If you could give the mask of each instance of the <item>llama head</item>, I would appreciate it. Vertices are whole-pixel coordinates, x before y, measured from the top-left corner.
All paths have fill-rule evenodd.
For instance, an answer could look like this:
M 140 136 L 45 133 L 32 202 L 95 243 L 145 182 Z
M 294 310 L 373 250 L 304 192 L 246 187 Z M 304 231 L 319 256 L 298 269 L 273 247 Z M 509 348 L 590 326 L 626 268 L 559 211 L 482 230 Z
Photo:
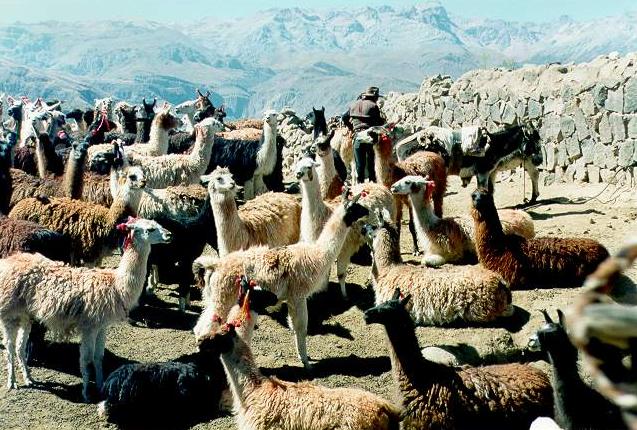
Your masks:
M 335 134 L 335 130 L 333 128 L 328 135 L 321 135 L 316 138 L 313 145 L 316 149 L 316 153 L 320 156 L 324 156 L 331 155 L 331 141 Z
M 151 119 L 154 117 L 155 113 L 155 107 L 157 102 L 157 98 L 153 98 L 153 102 L 151 103 L 147 103 L 145 98 L 142 99 L 142 104 L 143 110 L 147 119 Z
M 70 156 L 73 160 L 79 161 L 85 159 L 89 146 L 88 142 L 82 141 L 73 141 L 71 145 L 72 149 Z
M 224 167 L 217 167 L 211 174 L 203 176 L 201 178 L 202 183 L 207 184 L 209 193 L 211 196 L 215 194 L 228 194 L 234 197 L 239 192 L 241 187 L 237 185 L 229 169 Z
M 343 220 L 346 226 L 351 227 L 353 223 L 369 214 L 369 210 L 357 202 L 363 196 L 364 192 L 356 195 L 350 201 L 349 196 L 349 187 L 344 187 L 344 190 L 342 196 L 345 211 L 345 215 Z
M 374 249 L 383 241 L 384 241 L 388 238 L 398 237 L 397 228 L 393 222 L 391 214 L 387 208 L 380 209 L 376 208 L 374 211 L 374 216 L 370 217 L 368 222 L 363 225 L 361 229 L 361 233 L 369 245 Z
M 557 352 L 562 358 L 566 359 L 577 360 L 577 350 L 572 344 L 567 334 L 564 314 L 558 308 L 557 312 L 558 318 L 557 322 L 553 321 L 546 310 L 542 311 L 546 323 L 529 339 L 528 345 L 528 349 L 532 351 Z
M 203 120 L 195 126 L 205 130 L 207 134 L 211 139 L 215 134 L 224 130 L 225 129 L 225 125 L 214 117 L 208 117 Z
M 135 190 L 141 190 L 145 188 L 146 184 L 143 173 L 142 169 L 138 166 L 130 166 L 119 173 L 119 178 L 118 183 L 120 192 L 129 192 Z
M 543 161 L 542 151 L 541 150 L 541 138 L 537 128 L 530 123 L 527 123 L 521 126 L 523 135 L 522 152 L 525 157 L 530 157 L 533 164 L 537 166 L 541 165 Z
M 193 114 L 195 113 L 197 100 L 190 100 L 183 102 L 175 106 L 175 111 L 178 115 Z
M 409 324 L 414 327 L 406 307 L 411 297 L 409 294 L 403 297 L 400 289 L 396 288 L 391 299 L 387 301 L 369 309 L 364 312 L 364 319 L 367 324 L 371 324 L 375 323 L 385 325 L 386 327 L 403 328 L 404 324 Z
M 277 123 L 277 119 L 278 115 L 276 111 L 274 110 L 266 110 L 263 115 L 263 121 L 269 125 L 271 127 L 276 127 Z
M 125 237 L 123 246 L 125 250 L 132 244 L 136 244 L 138 245 L 144 243 L 152 245 L 154 244 L 169 243 L 172 239 L 172 234 L 155 221 L 151 220 L 129 217 L 128 221 L 117 225 L 117 230 L 124 234 Z
M 479 213 L 485 215 L 492 214 L 496 211 L 493 196 L 487 189 L 483 188 L 478 188 L 471 194 L 472 202 L 472 208 L 476 210 Z
M 309 157 L 304 157 L 298 162 L 295 168 L 295 175 L 297 180 L 304 181 L 313 182 L 315 175 L 315 168 L 320 164 Z
M 11 104 L 7 111 L 8 116 L 12 118 L 13 120 L 17 122 L 22 121 L 23 117 L 23 103 L 20 101 L 15 101 L 15 102 Z
M 417 194 L 424 191 L 424 196 L 427 201 L 431 197 L 432 192 L 435 187 L 435 182 L 429 180 L 428 177 L 409 175 L 399 180 L 391 186 L 390 191 L 394 194 L 402 195 Z
M 218 109 L 214 110 L 214 112 L 213 117 L 222 123 L 224 123 L 223 122 L 227 115 L 225 106 L 223 105 L 221 105 Z
M 156 114 L 153 121 L 159 128 L 166 131 L 180 127 L 182 124 L 181 120 L 175 115 L 170 112 L 170 107 L 164 106 L 161 111 Z
M 126 122 L 135 121 L 139 107 L 131 105 L 125 102 L 120 102 L 116 104 L 114 109 L 114 113 L 116 121 L 123 126 Z

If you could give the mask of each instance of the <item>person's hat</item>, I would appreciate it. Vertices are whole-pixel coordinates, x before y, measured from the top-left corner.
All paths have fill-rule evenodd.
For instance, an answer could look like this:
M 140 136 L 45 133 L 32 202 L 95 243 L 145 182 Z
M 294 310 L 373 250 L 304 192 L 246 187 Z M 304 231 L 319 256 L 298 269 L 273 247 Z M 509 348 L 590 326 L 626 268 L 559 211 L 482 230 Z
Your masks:
M 374 86 L 368 88 L 366 88 L 368 89 L 361 94 L 361 95 L 365 97 L 384 97 L 384 95 L 380 95 L 379 92 L 379 88 Z

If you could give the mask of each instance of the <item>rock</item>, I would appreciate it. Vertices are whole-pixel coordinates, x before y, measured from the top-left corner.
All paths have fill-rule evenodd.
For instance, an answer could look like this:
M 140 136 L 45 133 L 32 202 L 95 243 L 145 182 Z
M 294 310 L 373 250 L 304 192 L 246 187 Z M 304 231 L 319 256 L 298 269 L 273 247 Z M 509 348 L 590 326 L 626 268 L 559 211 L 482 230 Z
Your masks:
M 576 169 L 574 164 L 569 164 L 571 165 L 568 165 L 565 171 L 563 178 L 564 181 L 570 183 L 574 182 L 575 172 Z
M 582 155 L 583 162 L 587 164 L 593 163 L 594 155 L 594 150 L 595 144 L 593 140 L 589 139 L 584 139 L 580 144 Z
M 618 141 L 626 139 L 626 126 L 624 122 L 624 119 L 622 115 L 618 113 L 611 113 L 609 118 L 610 124 L 611 129 L 614 141 Z
M 605 145 L 601 143 L 596 143 L 594 149 L 593 164 L 598 167 L 602 168 L 606 166 L 606 160 L 609 154 L 609 151 Z
M 490 112 L 489 116 L 491 120 L 497 123 L 501 122 L 501 118 L 500 107 L 499 103 L 497 103 L 490 106 Z
M 576 137 L 571 137 L 567 139 L 566 138 L 565 143 L 567 152 L 569 160 L 572 161 L 576 160 L 582 156 L 581 147 L 580 149 L 580 144 Z
M 513 106 L 509 103 L 506 103 L 502 115 L 501 119 L 504 124 L 508 124 L 509 125 L 513 124 L 516 120 L 517 119 L 517 115 L 516 111 Z
M 528 112 L 528 118 L 533 119 L 539 118 L 539 117 L 543 115 L 543 107 L 538 101 L 531 99 L 529 99 L 527 108 Z
M 621 87 L 614 91 L 609 90 L 607 94 L 607 98 L 604 105 L 606 109 L 615 112 L 619 113 L 623 113 L 624 103 L 624 95 L 623 88 Z
M 605 183 L 616 184 L 617 182 L 617 176 L 613 170 L 607 169 L 600 169 L 600 173 L 601 181 Z
M 575 131 L 575 122 L 573 118 L 569 116 L 561 116 L 560 121 L 560 127 L 562 134 L 563 137 L 566 138 L 572 136 Z
M 545 159 L 544 157 L 545 162 L 545 166 L 546 170 L 553 172 L 556 166 L 557 160 L 556 155 L 557 151 L 555 143 L 550 140 L 544 147 L 546 154 Z
M 556 176 L 555 173 L 546 173 L 546 174 L 541 182 L 542 182 L 544 186 L 548 186 L 552 185 L 555 181 L 556 180 Z
M 444 127 L 450 127 L 453 122 L 453 111 L 448 109 L 443 110 L 442 118 L 442 122 Z
M 618 152 L 617 162 L 619 166 L 623 167 L 627 167 L 633 165 L 633 160 L 635 145 L 635 141 L 631 140 L 627 140 L 618 144 L 619 151 Z
M 569 165 L 569 160 L 565 142 L 564 141 L 557 143 L 557 165 L 563 167 L 565 167 Z
M 442 348 L 435 346 L 430 346 L 422 349 L 421 352 L 422 356 L 426 359 L 434 362 L 435 363 L 456 367 L 461 365 L 462 363 L 455 355 L 448 351 Z
M 612 133 L 610 121 L 608 115 L 604 114 L 601 117 L 599 124 L 598 129 L 599 136 L 602 143 L 608 143 L 612 142 Z
M 582 158 L 581 158 L 576 161 L 574 165 L 575 167 L 575 172 L 574 179 L 578 182 L 586 182 L 588 177 L 588 173 L 586 164 L 583 160 Z
M 554 113 L 558 115 L 561 115 L 564 111 L 564 102 L 560 99 L 554 98 L 550 98 L 545 101 L 544 106 L 544 110 L 545 114 L 548 113 Z
M 618 161 L 617 157 L 613 152 L 612 147 L 607 147 L 607 151 L 605 167 L 608 169 L 615 169 L 618 165 Z
M 604 107 L 607 98 L 608 92 L 608 88 L 605 86 L 601 84 L 597 84 L 593 89 L 592 93 L 593 97 L 594 104 L 598 107 Z
M 540 129 L 540 134 L 543 140 L 547 141 L 550 140 L 556 141 L 560 140 L 561 134 L 560 136 L 561 131 L 560 116 L 553 114 L 549 114 L 545 116 Z M 609 128 L 610 131 L 610 125 Z
M 627 121 L 627 136 L 630 138 L 637 138 L 637 115 L 624 115 L 624 117 Z
M 588 165 L 587 167 L 588 179 L 589 183 L 596 184 L 600 182 L 600 168 L 596 166 L 592 165 Z
M 632 76 L 626 83 L 624 87 L 624 107 L 623 111 L 626 113 L 637 113 L 637 76 Z
M 590 116 L 594 116 L 597 112 L 597 107 L 594 101 L 593 95 L 588 92 L 579 95 L 580 103 L 579 105 L 585 115 Z
M 517 115 L 518 118 L 523 118 L 527 115 L 526 114 L 527 103 L 525 99 L 519 99 L 516 105 L 515 111 Z

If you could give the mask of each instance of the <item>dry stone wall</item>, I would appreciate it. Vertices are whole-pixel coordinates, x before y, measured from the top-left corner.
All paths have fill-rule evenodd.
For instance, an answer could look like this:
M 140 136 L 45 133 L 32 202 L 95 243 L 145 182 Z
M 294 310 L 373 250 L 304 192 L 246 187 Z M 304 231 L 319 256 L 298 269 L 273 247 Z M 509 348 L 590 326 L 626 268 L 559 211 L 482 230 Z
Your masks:
M 608 182 L 633 185 L 637 180 L 637 52 L 621 57 L 614 52 L 583 64 L 528 65 L 515 70 L 500 69 L 469 71 L 454 82 L 449 76 L 436 76 L 425 79 L 418 93 L 400 94 L 390 93 L 383 107 L 390 121 L 399 121 L 417 128 L 432 125 L 459 127 L 466 125 L 486 125 L 492 132 L 501 126 L 531 119 L 537 126 L 543 141 L 544 163 L 541 167 L 546 185 L 555 181 Z

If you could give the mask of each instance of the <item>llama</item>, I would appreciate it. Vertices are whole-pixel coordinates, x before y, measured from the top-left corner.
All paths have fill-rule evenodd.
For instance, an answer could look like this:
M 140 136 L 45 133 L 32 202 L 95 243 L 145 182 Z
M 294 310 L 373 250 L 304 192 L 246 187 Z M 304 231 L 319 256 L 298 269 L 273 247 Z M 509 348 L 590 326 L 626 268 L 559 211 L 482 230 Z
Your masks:
M 414 323 L 405 307 L 411 298 L 408 294 L 402 300 L 400 290 L 396 289 L 390 300 L 365 311 L 364 317 L 367 324 L 377 323 L 384 325 L 390 345 L 389 349 L 393 375 L 402 399 L 402 428 L 406 430 L 435 429 L 468 429 L 472 428 L 505 429 L 527 428 L 536 417 L 550 415 L 552 407 L 552 401 L 550 381 L 543 372 L 528 365 L 516 364 L 496 365 L 458 369 L 430 361 L 422 357 L 415 333 Z
M 237 210 L 235 199 L 238 188 L 228 168 L 217 168 L 209 175 L 202 177 L 202 181 L 207 182 L 218 237 L 217 241 L 219 256 L 223 257 L 231 252 L 246 249 L 252 246 L 265 245 L 272 247 L 287 245 L 298 242 L 300 233 L 301 206 L 295 197 L 284 193 L 265 193 L 248 202 Z
M 562 287 L 569 285 L 580 285 L 585 276 L 593 272 L 597 266 L 609 256 L 608 251 L 597 241 L 581 238 L 536 238 L 528 240 L 520 236 L 504 234 L 494 202 L 493 195 L 483 188 L 472 192 L 472 215 L 475 225 L 475 243 L 479 261 L 483 266 L 500 274 L 509 284 L 512 289 L 526 288 L 556 284 Z
M 97 388 L 101 390 L 103 381 L 102 366 L 107 327 L 111 324 L 125 319 L 129 310 L 135 305 L 142 291 L 146 269 L 146 263 L 152 244 L 169 242 L 171 234 L 154 221 L 132 219 L 117 228 L 125 234 L 124 251 L 118 269 L 91 269 L 67 266 L 47 259 L 39 254 L 15 254 L 0 261 L 0 320 L 8 364 L 8 389 L 17 388 L 15 369 L 16 357 L 26 386 L 34 384 L 26 362 L 26 346 L 32 319 L 37 320 L 53 331 L 68 335 L 73 332 L 79 332 L 81 336 L 80 355 L 80 368 L 82 376 L 84 401 L 88 401 L 89 367 L 93 363 Z
M 316 168 L 321 192 L 321 198 L 324 200 L 330 200 L 337 197 L 340 193 L 344 184 L 344 180 L 347 176 L 347 171 L 337 152 L 332 148 L 330 143 L 334 135 L 334 129 L 328 134 L 318 136 L 314 141 L 313 146 L 318 157 L 318 164 Z M 337 167 L 337 162 L 340 163 L 340 167 Z
M 445 266 L 439 269 L 432 269 L 403 263 L 400 254 L 399 240 L 396 228 L 390 222 L 387 215 L 378 214 L 380 226 L 366 224 L 363 229 L 373 248 L 372 286 L 374 290 L 376 305 L 390 299 L 397 285 L 402 285 L 414 298 L 409 310 L 414 321 L 421 324 L 436 325 L 448 324 L 459 320 L 472 323 L 485 323 L 493 321 L 502 316 L 510 316 L 514 309 L 511 303 L 511 294 L 502 278 L 496 273 L 478 266 Z
M 118 179 L 120 183 L 120 189 L 110 208 L 104 207 L 90 203 L 64 198 L 28 198 L 17 203 L 8 215 L 12 218 L 32 221 L 71 237 L 73 253 L 76 259 L 93 264 L 98 262 L 107 254 L 117 247 L 117 236 L 116 225 L 129 216 L 135 216 L 145 182 L 141 170 L 137 167 L 129 167 L 123 176 Z
M 529 340 L 529 350 L 534 351 L 544 351 L 547 355 L 552 367 L 553 377 L 553 395 L 555 403 L 555 418 L 560 427 L 566 430 L 585 429 L 626 429 L 620 409 L 581 379 L 577 367 L 578 355 L 577 348 L 573 345 L 568 337 L 563 313 L 558 309 L 558 322 L 554 322 L 544 310 L 545 325 Z
M 469 258 L 476 258 L 476 252 L 474 238 L 474 223 L 470 217 L 439 218 L 434 214 L 431 203 L 431 195 L 436 186 L 434 182 L 420 176 L 406 176 L 391 186 L 391 190 L 393 194 L 407 195 L 411 206 L 411 213 L 415 214 L 414 221 L 417 235 L 424 253 L 422 264 L 433 267 L 438 267 L 446 263 L 457 263 Z M 523 211 L 503 209 L 498 212 L 505 234 L 516 234 L 530 240 L 534 236 L 534 228 L 532 218 Z
M 320 197 L 319 186 L 315 168 L 317 163 L 310 158 L 304 158 L 297 163 L 295 171 L 297 180 L 300 180 L 302 191 L 301 234 L 301 240 L 310 243 L 316 240 L 319 236 L 323 227 L 337 205 L 337 202 L 326 203 Z M 360 220 L 350 229 L 337 257 L 337 274 L 343 298 L 347 298 L 346 283 L 346 277 L 351 258 L 366 242 L 361 232 L 361 228 L 366 220 Z M 387 210 L 391 216 L 395 216 L 395 209 L 392 196 L 384 186 L 372 183 L 356 184 L 351 191 L 356 194 L 361 194 L 360 204 L 372 212 L 376 210 Z M 327 277 L 323 282 L 324 287 L 328 282 Z
M 327 388 L 311 382 L 293 383 L 263 376 L 257 366 L 249 346 L 246 341 L 236 334 L 235 326 L 254 325 L 253 321 L 249 319 L 229 322 L 213 338 L 214 344 L 221 354 L 221 360 L 232 392 L 237 425 L 240 430 L 267 430 L 275 428 L 282 430 L 310 429 L 315 430 L 347 429 L 366 430 L 382 430 L 399 429 L 400 410 L 387 401 L 371 393 L 359 389 L 343 388 Z
M 319 238 L 313 243 L 300 243 L 271 249 L 264 247 L 253 247 L 248 250 L 233 252 L 211 265 L 214 270 L 204 291 L 207 298 L 206 308 L 211 308 L 212 313 L 222 318 L 226 318 L 236 295 L 235 278 L 244 272 L 261 287 L 274 293 L 281 301 L 287 301 L 291 325 L 294 329 L 299 358 L 306 368 L 311 367 L 307 351 L 307 298 L 321 287 L 321 281 L 327 277 L 331 265 L 338 254 L 349 229 L 355 221 L 368 214 L 368 210 L 355 202 L 360 198 L 360 194 L 351 201 L 344 199 L 344 203 L 337 208 L 326 224 Z M 213 322 L 200 319 L 195 328 L 195 333 L 209 332 L 213 330 Z
M 242 138 L 235 139 L 232 135 L 238 133 L 242 135 L 241 131 L 226 133 L 216 139 L 215 146 L 208 168 L 207 174 L 217 167 L 228 167 L 238 183 L 244 186 L 244 196 L 246 200 L 253 198 L 268 191 L 264 181 L 264 177 L 272 174 L 277 163 L 278 154 L 277 147 L 277 113 L 271 109 L 264 113 L 263 120 L 263 130 L 259 141 Z

